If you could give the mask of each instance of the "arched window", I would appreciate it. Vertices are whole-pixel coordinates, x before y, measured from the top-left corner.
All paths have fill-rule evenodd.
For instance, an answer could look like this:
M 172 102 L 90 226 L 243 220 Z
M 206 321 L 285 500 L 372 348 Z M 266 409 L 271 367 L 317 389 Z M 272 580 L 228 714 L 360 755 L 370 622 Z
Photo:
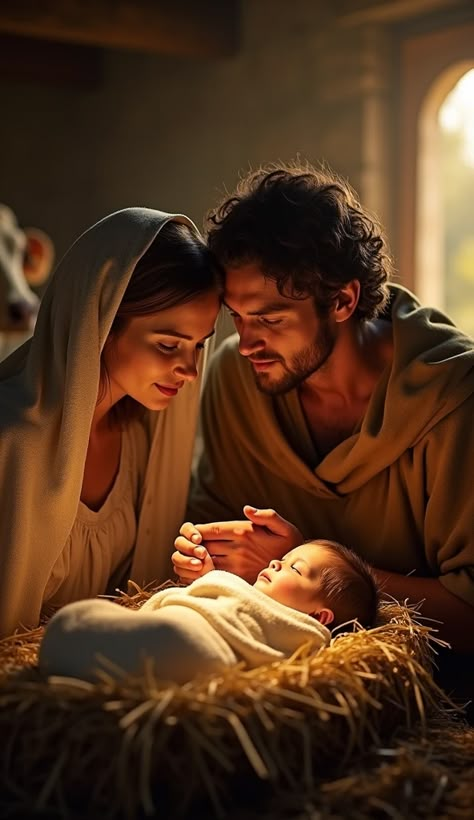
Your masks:
M 421 300 L 445 310 L 467 332 L 474 333 L 474 132 L 469 140 L 469 118 L 474 129 L 474 82 L 474 71 L 464 63 L 452 65 L 437 78 L 426 95 L 420 110 L 418 129 L 418 153 L 416 187 L 415 260 L 415 289 Z M 472 281 L 469 283 L 468 258 L 471 247 Z
M 442 306 L 461 328 L 474 336 L 474 63 L 461 77 L 442 103 L 438 113 L 441 207 L 443 229 L 443 281 Z
M 401 280 L 417 294 L 423 303 L 437 306 L 445 310 L 463 330 L 474 335 L 474 26 L 470 24 L 462 28 L 420 35 L 406 42 L 402 56 L 402 101 L 400 113 L 400 198 L 398 244 Z

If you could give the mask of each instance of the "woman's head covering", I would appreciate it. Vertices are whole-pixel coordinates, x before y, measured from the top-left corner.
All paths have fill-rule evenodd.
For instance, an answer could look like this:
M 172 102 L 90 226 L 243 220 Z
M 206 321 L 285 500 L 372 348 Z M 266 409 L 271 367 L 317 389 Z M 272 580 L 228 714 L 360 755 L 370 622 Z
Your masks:
M 187 217 L 145 208 L 129 208 L 109 215 L 83 233 L 64 256 L 48 285 L 42 301 L 33 337 L 0 365 L 0 634 L 10 634 L 20 623 L 30 626 L 38 623 L 46 584 L 53 566 L 66 542 L 75 519 L 81 491 L 88 442 L 100 379 L 100 355 L 136 263 L 169 220 L 185 224 L 197 233 L 196 227 Z M 158 417 L 149 423 L 163 436 L 173 436 L 175 440 L 167 443 L 165 450 L 179 462 L 172 467 L 182 473 L 177 492 L 186 495 L 195 426 L 189 423 L 196 413 L 199 390 L 195 383 L 185 387 L 165 411 L 150 416 Z M 175 499 L 176 510 L 163 511 L 164 517 L 171 518 L 169 539 L 181 522 L 176 517 L 184 513 L 185 497 Z M 179 442 L 178 431 L 184 406 L 186 410 L 186 423 Z M 149 574 L 142 548 L 139 564 L 141 573 Z M 154 469 L 166 469 L 158 460 Z

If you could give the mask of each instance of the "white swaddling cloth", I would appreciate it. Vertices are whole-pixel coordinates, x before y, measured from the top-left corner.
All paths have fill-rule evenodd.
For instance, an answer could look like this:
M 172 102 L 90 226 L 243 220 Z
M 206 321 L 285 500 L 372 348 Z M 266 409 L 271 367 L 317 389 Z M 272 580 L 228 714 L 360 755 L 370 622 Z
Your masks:
M 153 659 L 158 677 L 181 683 L 198 675 L 243 661 L 251 668 L 290 657 L 302 644 L 311 643 L 316 650 L 330 643 L 329 629 L 309 616 L 275 601 L 233 574 L 215 570 L 184 588 L 174 587 L 162 590 L 151 597 L 140 610 L 129 610 L 105 600 L 80 601 L 63 607 L 52 619 L 47 627 L 40 651 L 40 669 L 47 674 L 72 676 L 88 680 L 96 680 L 96 670 L 111 668 L 104 658 L 128 674 L 138 674 L 146 658 Z

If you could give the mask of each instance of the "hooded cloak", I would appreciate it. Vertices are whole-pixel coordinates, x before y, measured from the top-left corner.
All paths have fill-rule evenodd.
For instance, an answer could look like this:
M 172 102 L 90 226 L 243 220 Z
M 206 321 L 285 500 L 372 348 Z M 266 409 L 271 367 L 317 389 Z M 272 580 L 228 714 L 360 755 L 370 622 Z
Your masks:
M 135 265 L 168 221 L 182 223 L 199 233 L 189 218 L 146 208 L 129 208 L 109 215 L 83 233 L 65 255 L 54 274 L 43 297 L 33 337 L 0 365 L 0 634 L 8 635 L 19 625 L 34 627 L 38 622 L 49 577 L 74 524 L 80 498 L 90 431 L 100 381 L 100 355 Z M 149 444 L 149 456 L 139 503 L 136 544 L 134 549 L 131 576 L 138 584 L 164 580 L 169 576 L 172 545 L 184 516 L 199 397 L 199 380 L 185 385 L 166 410 L 146 413 L 145 426 Z

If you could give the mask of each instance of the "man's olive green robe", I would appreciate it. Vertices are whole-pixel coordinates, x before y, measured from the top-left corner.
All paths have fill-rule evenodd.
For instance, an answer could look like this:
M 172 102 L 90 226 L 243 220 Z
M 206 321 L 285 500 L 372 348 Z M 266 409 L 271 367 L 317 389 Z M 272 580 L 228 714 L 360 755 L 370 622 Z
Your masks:
M 415 297 L 403 288 L 391 285 L 391 300 L 384 317 L 393 323 L 394 361 L 381 375 L 362 420 L 353 434 L 321 459 L 316 452 L 301 408 L 297 388 L 281 396 L 267 396 L 257 390 L 250 363 L 239 354 L 235 335 L 216 351 L 207 379 L 202 406 L 204 449 L 194 481 L 188 513 L 194 523 L 243 517 L 242 506 L 271 507 L 299 527 L 305 538 L 322 537 L 341 541 L 351 547 L 377 567 L 389 571 L 437 577 L 451 593 L 474 605 L 474 505 L 473 496 L 474 432 L 474 343 L 437 310 L 421 307 Z

